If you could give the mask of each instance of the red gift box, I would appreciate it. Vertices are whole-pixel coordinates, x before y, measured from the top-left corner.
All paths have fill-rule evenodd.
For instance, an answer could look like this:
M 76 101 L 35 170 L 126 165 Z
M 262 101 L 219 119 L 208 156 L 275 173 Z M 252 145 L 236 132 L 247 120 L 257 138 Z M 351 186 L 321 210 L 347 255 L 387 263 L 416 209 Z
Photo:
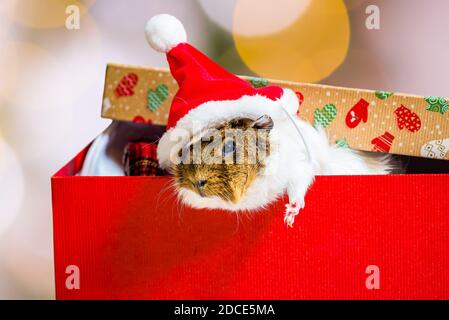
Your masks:
M 449 299 L 449 213 L 445 192 L 449 177 L 444 174 L 413 174 L 378 176 L 318 176 L 306 196 L 305 208 L 296 219 L 293 229 L 286 228 L 283 219 L 286 199 L 281 199 L 260 212 L 240 214 L 216 210 L 196 210 L 180 205 L 168 176 L 78 176 L 87 152 L 87 148 L 60 170 L 52 179 L 56 293 L 57 299 L 404 299 Z M 295 91 L 301 103 L 298 107 L 298 115 L 308 122 L 324 128 L 331 139 L 346 147 L 407 155 L 447 159 L 449 123 L 442 118 L 448 102 L 441 97 L 421 97 L 388 92 L 334 87 L 316 84 L 304 84 L 262 79 L 245 78 L 258 88 L 271 84 L 287 87 Z M 102 114 L 105 118 L 136 122 L 142 137 L 151 136 L 140 131 L 144 129 L 167 126 L 168 112 L 178 87 L 167 70 L 117 65 L 109 65 L 107 69 Z M 123 144 L 132 137 L 128 127 L 123 127 L 113 135 Z M 419 164 L 421 172 L 436 162 Z M 158 141 L 158 135 L 149 140 Z
M 75 177 L 84 160 L 87 148 L 52 177 L 56 295 L 57 299 L 371 299 L 449 299 L 449 218 L 445 188 L 449 182 L 446 174 L 415 174 L 380 176 L 319 176 L 306 197 L 306 207 L 297 218 L 293 229 L 286 228 L 283 222 L 284 200 L 280 200 L 261 212 L 238 215 L 222 211 L 195 210 L 179 206 L 174 194 L 168 186 L 170 177 Z

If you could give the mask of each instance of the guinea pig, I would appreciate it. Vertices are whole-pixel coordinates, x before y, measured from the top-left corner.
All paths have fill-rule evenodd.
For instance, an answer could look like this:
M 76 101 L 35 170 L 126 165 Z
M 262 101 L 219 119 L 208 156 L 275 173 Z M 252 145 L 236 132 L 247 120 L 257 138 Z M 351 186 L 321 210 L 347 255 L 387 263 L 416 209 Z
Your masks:
M 304 205 L 304 196 L 316 175 L 383 174 L 389 173 L 393 168 L 389 156 L 355 151 L 330 144 L 324 132 L 299 119 L 295 119 L 310 148 L 308 151 L 292 127 L 292 123 L 288 120 L 274 128 L 273 120 L 267 115 L 256 118 L 239 117 L 219 123 L 212 129 L 219 133 L 211 142 L 209 131 L 204 131 L 192 137 L 179 152 L 180 163 L 172 164 L 171 168 L 177 192 L 182 201 L 191 207 L 223 209 L 234 211 L 251 211 L 262 208 L 279 197 L 287 191 L 290 201 L 286 206 L 284 219 L 287 226 L 292 226 L 295 217 Z M 194 155 L 196 146 L 200 152 Z M 272 154 L 277 155 L 274 160 Z
M 271 117 L 263 116 L 257 119 L 243 118 L 238 118 L 223 122 L 215 128 L 218 132 L 217 141 L 205 141 L 203 134 L 194 138 L 180 151 L 181 162 L 172 166 L 171 170 L 174 176 L 177 191 L 188 204 L 197 207 L 201 207 L 197 202 L 205 203 L 204 207 L 210 207 L 214 202 L 217 207 L 222 206 L 227 209 L 232 208 L 239 208 L 239 203 L 246 194 L 249 188 L 265 166 L 265 161 L 270 152 L 269 130 L 274 126 Z M 193 155 L 195 144 L 199 145 L 201 153 L 197 156 Z M 218 152 L 214 152 L 217 148 L 209 147 L 212 142 L 218 147 Z M 188 159 L 182 153 L 188 155 Z

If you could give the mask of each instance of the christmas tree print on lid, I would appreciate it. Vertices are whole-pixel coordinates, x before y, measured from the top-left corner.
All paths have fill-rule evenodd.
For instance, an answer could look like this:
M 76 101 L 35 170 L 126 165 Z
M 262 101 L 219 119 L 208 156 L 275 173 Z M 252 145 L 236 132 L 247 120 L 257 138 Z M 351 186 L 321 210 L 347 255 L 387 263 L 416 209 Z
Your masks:
M 247 77 L 249 78 L 247 80 L 251 83 L 253 87 L 257 88 L 266 87 L 268 84 L 268 80 L 263 78 L 257 77 Z
M 349 110 L 346 116 L 345 122 L 348 127 L 352 129 L 353 128 L 357 127 L 362 120 L 365 124 L 367 122 L 368 118 L 368 108 L 369 104 L 366 100 L 362 98 Z
M 115 94 L 119 97 L 128 96 L 132 96 L 134 93 L 134 88 L 137 84 L 138 80 L 138 78 L 137 74 L 133 73 L 129 73 L 121 79 L 115 90 Z
M 396 109 L 394 113 L 395 113 L 398 127 L 401 130 L 405 127 L 407 130 L 413 133 L 419 131 L 421 127 L 421 120 L 418 115 L 403 105 L 402 105 Z
M 395 137 L 390 133 L 387 130 L 384 134 L 378 137 L 375 138 L 370 142 L 374 145 L 372 151 L 375 152 L 384 152 L 388 153 L 391 147 L 393 141 Z
M 314 112 L 314 127 L 317 128 L 322 127 L 320 128 L 325 128 L 331 123 L 333 119 L 335 119 L 337 112 L 337 110 L 334 104 L 328 104 L 324 106 L 322 110 L 321 110 L 317 108 Z
M 437 112 L 441 114 L 444 114 L 448 109 L 449 111 L 449 105 L 446 100 L 446 99 L 442 97 L 430 96 L 429 97 L 425 97 L 424 100 L 429 104 L 426 108 L 426 110 L 433 112 Z
M 349 145 L 346 139 L 347 138 L 341 138 L 343 139 L 339 139 L 335 141 L 335 143 L 338 147 L 345 148 L 349 148 Z
M 441 140 L 443 139 L 429 141 L 422 146 L 421 149 L 420 153 L 422 157 L 432 158 L 439 159 L 444 159 L 446 156 L 449 149 L 449 137 L 448 139 Z
M 161 106 L 168 96 L 169 93 L 168 86 L 164 84 L 163 84 L 156 86 L 156 89 L 150 89 L 148 92 L 148 97 L 147 106 L 149 110 L 153 112 L 158 108 Z
M 383 91 L 376 91 L 375 94 L 376 97 L 382 100 L 386 100 L 387 99 L 394 94 L 393 92 Z

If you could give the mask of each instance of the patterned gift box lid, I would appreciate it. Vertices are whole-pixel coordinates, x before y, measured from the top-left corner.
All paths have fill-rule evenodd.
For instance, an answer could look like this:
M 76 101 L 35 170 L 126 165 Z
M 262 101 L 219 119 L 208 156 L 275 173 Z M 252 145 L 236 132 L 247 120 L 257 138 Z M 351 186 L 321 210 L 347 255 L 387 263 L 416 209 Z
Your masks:
M 293 89 L 299 98 L 298 115 L 315 126 L 320 126 L 325 128 L 331 141 L 341 146 L 365 151 L 388 152 L 397 154 L 449 160 L 449 101 L 445 98 L 433 96 L 426 97 L 389 92 L 338 87 L 317 84 L 299 83 L 251 77 L 242 77 L 257 87 L 276 85 Z M 102 116 L 109 119 L 161 125 L 166 125 L 171 102 L 178 89 L 178 85 L 167 69 L 148 68 L 115 64 L 109 64 L 106 73 L 102 110 Z

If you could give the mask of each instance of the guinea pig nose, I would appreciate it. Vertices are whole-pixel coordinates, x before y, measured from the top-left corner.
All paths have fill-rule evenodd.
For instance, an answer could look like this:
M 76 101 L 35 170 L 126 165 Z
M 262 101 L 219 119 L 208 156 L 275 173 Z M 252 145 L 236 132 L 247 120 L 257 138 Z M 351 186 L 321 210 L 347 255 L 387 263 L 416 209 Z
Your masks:
M 200 188 L 204 187 L 204 186 L 207 182 L 207 180 L 203 179 L 197 181 L 197 186 Z

